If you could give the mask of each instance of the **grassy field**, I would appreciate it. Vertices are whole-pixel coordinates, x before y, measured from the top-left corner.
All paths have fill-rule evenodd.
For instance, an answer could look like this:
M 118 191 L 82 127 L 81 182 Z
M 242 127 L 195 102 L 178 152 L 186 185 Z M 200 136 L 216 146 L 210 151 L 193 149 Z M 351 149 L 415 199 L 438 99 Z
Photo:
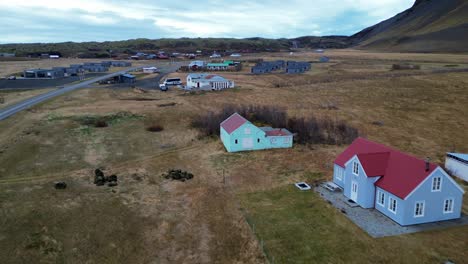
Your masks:
M 429 156 L 433 162 L 443 163 L 445 151 L 468 152 L 468 121 L 462 114 L 468 111 L 468 72 L 434 73 L 433 70 L 456 64 L 463 68 L 467 58 L 461 55 L 395 54 L 374 53 L 346 50 L 329 52 L 331 62 L 313 66 L 313 70 L 303 75 L 276 74 L 253 76 L 245 69 L 241 72 L 222 74 L 236 82 L 238 88 L 226 91 L 191 94 L 173 89 L 165 93 L 154 90 L 145 93 L 127 88 L 111 89 L 98 86 L 73 92 L 45 103 L 0 122 L 0 256 L 3 263 L 14 263 L 19 261 L 115 263 L 263 263 L 274 258 L 275 263 L 395 263 L 435 263 L 450 259 L 461 264 L 466 258 L 468 226 L 381 239 L 372 239 L 340 213 L 312 193 L 298 193 L 290 186 L 302 179 L 312 183 L 331 178 L 333 160 L 346 146 L 323 145 L 297 146 L 291 149 L 227 154 L 217 138 L 200 138 L 197 131 L 190 126 L 192 118 L 200 112 L 219 110 L 224 104 L 247 104 L 276 105 L 285 108 L 290 116 L 301 117 L 311 115 L 345 120 L 359 128 L 361 135 L 424 158 Z M 93 170 L 99 167 L 104 168 L 107 175 L 116 173 L 120 179 L 118 187 L 98 187 L 93 184 Z M 161 174 L 173 168 L 191 171 L 196 176 L 190 182 L 175 182 L 163 179 Z M 391 65 L 402 61 L 428 64 L 419 71 L 391 72 Z M 302 52 L 294 54 L 294 59 L 314 60 L 319 54 Z M 63 179 L 70 186 L 65 190 L 54 190 L 53 182 Z M 267 59 L 290 58 L 288 54 L 259 54 Z M 97 127 L 85 120 L 105 120 L 108 127 Z M 148 132 L 147 128 L 154 125 L 163 127 L 162 132 Z M 181 72 L 170 75 L 186 78 Z
M 269 260 L 273 263 L 442 263 L 450 259 L 456 263 L 464 263 L 468 255 L 463 249 L 468 247 L 468 242 L 466 238 L 467 227 L 459 227 L 448 230 L 439 230 L 399 236 L 374 239 L 369 236 L 335 208 L 327 203 L 314 192 L 301 192 L 291 185 L 265 191 L 246 193 L 241 196 L 249 224 L 253 227 L 258 238 L 263 242 L 264 248 Z
M 27 90 L 23 90 L 19 91 L 15 90 L 0 90 L 0 109 L 16 103 L 31 97 L 50 91 L 54 90 L 54 87 L 49 89 Z

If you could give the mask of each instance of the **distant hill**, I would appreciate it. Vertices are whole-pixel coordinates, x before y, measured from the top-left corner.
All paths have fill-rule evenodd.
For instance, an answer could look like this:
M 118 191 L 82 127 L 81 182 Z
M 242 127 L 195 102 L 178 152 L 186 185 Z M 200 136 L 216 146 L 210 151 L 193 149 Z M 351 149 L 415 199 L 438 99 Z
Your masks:
M 229 38 L 190 38 L 168 39 L 136 39 L 120 41 L 94 42 L 84 42 L 80 43 L 74 42 L 52 43 L 24 43 L 6 44 L 0 45 L 0 52 L 15 53 L 19 56 L 38 56 L 42 53 L 57 54 L 68 57 L 75 56 L 86 58 L 104 58 L 109 56 L 109 51 L 116 53 L 134 54 L 137 52 L 142 52 L 153 53 L 158 51 L 191 53 L 200 50 L 207 54 L 217 51 L 219 52 L 230 51 L 238 52 L 241 51 L 251 52 L 289 50 L 295 41 L 298 47 L 317 48 L 344 48 L 349 46 L 348 40 L 348 36 L 326 36 L 324 37 L 304 37 L 292 39 L 276 39 L 254 38 L 237 39 Z
M 367 28 L 356 34 L 350 37 L 350 41 L 359 48 L 389 51 L 412 52 L 468 52 L 468 0 L 416 0 L 413 6 L 407 10 L 391 18 L 371 27 Z
M 416 0 L 413 6 L 407 10 L 391 18 L 359 32 L 349 37 L 345 36 L 327 36 L 321 37 L 307 36 L 290 39 L 283 38 L 279 39 L 251 38 L 240 39 L 226 38 L 190 38 L 168 39 L 136 39 L 120 41 L 94 42 L 35 43 L 27 44 L 8 44 L 0 45 L 0 53 L 15 53 L 19 56 L 37 56 L 42 53 L 57 54 L 68 57 L 97 58 L 108 58 L 111 50 L 113 54 L 134 54 L 138 52 L 154 53 L 158 51 L 192 53 L 201 49 L 206 55 L 214 51 L 221 52 L 238 52 L 242 51 L 251 52 L 288 50 L 293 47 L 306 48 L 343 48 L 352 47 L 363 49 L 403 52 L 468 52 L 468 0 Z

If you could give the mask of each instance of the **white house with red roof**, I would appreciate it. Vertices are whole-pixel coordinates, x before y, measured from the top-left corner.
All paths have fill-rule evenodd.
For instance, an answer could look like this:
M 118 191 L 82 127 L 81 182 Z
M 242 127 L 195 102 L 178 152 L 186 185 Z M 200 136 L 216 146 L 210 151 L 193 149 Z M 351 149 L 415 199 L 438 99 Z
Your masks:
M 293 134 L 286 129 L 282 128 L 262 127 L 257 127 L 246 119 L 237 113 L 236 112 L 220 124 L 220 138 L 228 152 L 234 152 L 256 150 L 278 148 L 291 148 L 293 144 Z
M 402 226 L 447 220 L 460 218 L 464 191 L 440 166 L 404 153 L 381 144 L 376 143 L 363 138 L 358 138 L 342 153 L 334 160 L 334 169 L 333 182 L 343 188 L 345 196 L 364 208 L 374 208 L 390 218 Z

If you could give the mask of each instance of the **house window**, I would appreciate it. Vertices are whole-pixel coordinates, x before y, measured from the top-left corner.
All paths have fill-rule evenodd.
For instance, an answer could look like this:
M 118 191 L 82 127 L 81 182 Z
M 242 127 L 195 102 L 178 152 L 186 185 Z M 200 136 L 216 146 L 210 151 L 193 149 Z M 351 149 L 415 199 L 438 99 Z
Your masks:
M 394 213 L 396 213 L 397 207 L 397 200 L 391 197 L 389 199 L 388 210 Z
M 424 211 L 425 203 L 424 201 L 420 201 L 415 203 L 414 213 L 414 217 L 423 217 L 424 215 Z
M 336 171 L 336 176 L 337 180 L 343 181 L 342 180 L 343 170 L 341 168 L 337 168 Z
M 443 212 L 446 213 L 453 213 L 453 207 L 454 201 L 451 197 L 450 199 L 446 199 L 444 202 L 444 208 Z
M 437 191 L 441 191 L 441 181 L 442 181 L 441 177 L 436 177 L 432 179 L 432 190 L 433 192 Z
M 353 162 L 353 174 L 358 175 L 359 171 L 359 166 L 357 162 Z
M 244 130 L 244 134 L 247 134 L 245 135 L 251 134 L 251 129 L 249 128 L 245 128 Z
M 236 138 L 235 143 L 236 144 L 238 144 L 238 140 Z
M 257 143 L 260 143 L 260 138 L 258 138 L 257 141 Z
M 378 191 L 377 198 L 377 203 L 382 206 L 384 206 L 385 198 L 385 193 L 381 191 Z

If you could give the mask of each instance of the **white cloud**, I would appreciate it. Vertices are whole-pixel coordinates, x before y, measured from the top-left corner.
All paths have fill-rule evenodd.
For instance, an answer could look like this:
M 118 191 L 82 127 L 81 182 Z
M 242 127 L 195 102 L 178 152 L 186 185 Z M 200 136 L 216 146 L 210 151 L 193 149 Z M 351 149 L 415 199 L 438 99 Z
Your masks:
M 356 27 L 369 26 L 390 17 L 412 5 L 414 0 L 298 0 L 273 0 L 260 2 L 244 0 L 233 1 L 223 0 L 216 1 L 210 0 L 189 1 L 149 0 L 112 0 L 108 1 L 100 0 L 44 0 L 40 1 L 26 0 L 0 0 L 3 13 L 17 14 L 16 17 L 23 19 L 25 24 L 41 24 L 45 31 L 48 25 L 43 21 L 49 20 L 62 21 L 66 23 L 83 23 L 83 31 L 89 31 L 97 27 L 116 27 L 112 30 L 117 30 L 127 24 L 131 24 L 135 31 L 143 35 L 150 35 L 155 32 L 163 33 L 166 35 L 154 37 L 251 37 L 255 36 L 270 37 L 290 37 L 306 35 L 337 34 L 352 34 Z M 0 17 L 0 24 L 6 24 L 10 27 L 21 26 L 8 22 L 7 18 Z M 359 14 L 358 21 L 351 21 L 350 14 Z M 130 36 L 121 34 L 122 40 Z M 74 38 L 81 36 L 75 32 Z M 350 24 L 357 26 L 350 28 Z M 81 39 L 70 39 L 77 41 Z M 153 29 L 147 26 L 152 25 Z

